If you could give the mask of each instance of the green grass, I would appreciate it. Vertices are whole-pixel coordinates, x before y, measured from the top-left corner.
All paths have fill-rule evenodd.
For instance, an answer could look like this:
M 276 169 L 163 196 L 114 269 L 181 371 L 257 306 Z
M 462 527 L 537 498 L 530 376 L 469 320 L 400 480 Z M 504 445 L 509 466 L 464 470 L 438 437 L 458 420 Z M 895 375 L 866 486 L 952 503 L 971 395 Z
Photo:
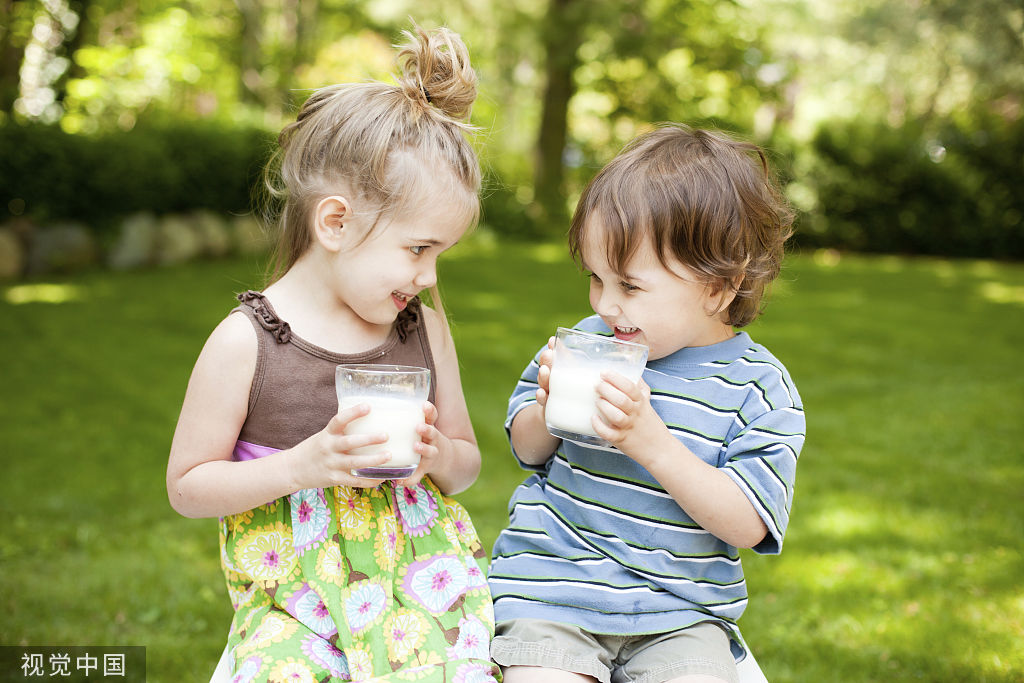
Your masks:
M 809 432 L 800 463 L 792 521 L 781 557 L 743 554 L 752 598 L 740 625 L 772 683 L 816 681 L 1024 681 L 1024 381 L 1016 358 L 1024 340 L 1024 266 L 1017 264 L 824 255 L 790 258 L 765 314 L 749 331 L 788 364 L 805 401 Z M 256 263 L 232 261 L 128 273 L 100 272 L 0 288 L 2 383 L 0 418 L 4 475 L 0 498 L 0 644 L 147 645 L 150 682 L 206 681 L 223 645 L 231 613 L 219 568 L 215 521 L 180 519 L 167 505 L 163 481 L 168 447 L 191 366 L 207 334 L 233 304 L 232 293 L 258 283 Z M 484 456 L 483 474 L 463 496 L 488 547 L 505 522 L 505 502 L 523 476 L 509 454 L 502 427 L 508 393 L 529 357 L 558 324 L 571 323 L 588 312 L 584 279 L 571 266 L 561 245 L 504 244 L 479 231 L 443 259 L 442 283 L 460 354 L 466 393 Z

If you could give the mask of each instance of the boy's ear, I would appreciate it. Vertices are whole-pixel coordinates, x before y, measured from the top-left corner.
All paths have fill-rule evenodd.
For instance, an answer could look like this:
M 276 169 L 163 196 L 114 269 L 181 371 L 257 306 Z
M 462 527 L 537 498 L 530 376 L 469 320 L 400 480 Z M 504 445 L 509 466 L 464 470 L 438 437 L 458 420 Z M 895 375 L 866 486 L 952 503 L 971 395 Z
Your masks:
M 323 198 L 319 201 L 314 210 L 314 234 L 318 242 L 329 251 L 335 252 L 340 250 L 347 235 L 345 228 L 352 217 L 352 210 L 347 200 L 343 196 L 334 195 Z
M 741 273 L 731 281 L 725 279 L 721 279 L 708 285 L 710 294 L 709 305 L 710 310 L 709 315 L 717 315 L 728 309 L 741 286 L 745 276 Z

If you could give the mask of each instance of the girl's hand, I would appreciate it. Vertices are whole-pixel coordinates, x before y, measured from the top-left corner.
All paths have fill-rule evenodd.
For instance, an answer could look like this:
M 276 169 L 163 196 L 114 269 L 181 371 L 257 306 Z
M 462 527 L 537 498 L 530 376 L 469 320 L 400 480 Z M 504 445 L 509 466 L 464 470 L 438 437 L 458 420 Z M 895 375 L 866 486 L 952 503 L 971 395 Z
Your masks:
M 308 438 L 297 446 L 291 460 L 291 474 L 296 490 L 311 488 L 326 488 L 340 485 L 361 488 L 372 488 L 380 485 L 382 480 L 359 477 L 352 474 L 352 470 L 382 465 L 390 459 L 388 452 L 368 455 L 354 455 L 350 451 L 365 446 L 384 443 L 388 437 L 386 433 L 363 435 L 346 435 L 345 430 L 351 422 L 369 413 L 371 407 L 364 403 L 339 411 L 322 431 Z
M 664 437 L 674 440 L 664 423 L 654 410 L 650 401 L 650 387 L 641 379 L 635 384 L 616 372 L 602 372 L 602 382 L 597 387 L 598 400 L 597 407 L 600 417 L 593 418 L 592 425 L 598 435 L 646 468 L 659 454 L 665 452 L 660 445 L 665 443 Z
M 415 472 L 407 478 L 395 482 L 395 486 L 415 487 L 425 475 L 435 470 L 444 458 L 441 452 L 450 453 L 452 446 L 451 441 L 446 437 L 434 426 L 438 417 L 438 412 L 436 407 L 428 401 L 423 404 L 425 422 L 417 427 L 417 431 L 422 441 L 414 445 L 414 449 L 420 456 L 420 462 Z
M 537 403 L 544 409 L 549 393 L 550 377 L 554 354 L 555 337 L 553 336 L 548 339 L 547 348 L 540 355 L 538 361 L 540 365 L 538 373 L 538 390 L 536 394 Z

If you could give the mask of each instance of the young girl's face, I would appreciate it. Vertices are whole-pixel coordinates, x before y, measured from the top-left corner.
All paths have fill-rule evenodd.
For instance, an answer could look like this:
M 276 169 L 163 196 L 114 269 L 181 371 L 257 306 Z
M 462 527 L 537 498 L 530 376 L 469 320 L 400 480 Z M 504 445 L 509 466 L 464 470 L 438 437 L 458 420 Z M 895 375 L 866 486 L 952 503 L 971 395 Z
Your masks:
M 650 359 L 663 358 L 683 348 L 709 345 L 731 338 L 734 332 L 717 312 L 722 300 L 688 268 L 676 259 L 668 260 L 669 268 L 661 263 L 650 240 L 646 240 L 626 265 L 625 272 L 619 273 L 609 264 L 603 230 L 588 225 L 584 235 L 582 254 L 584 267 L 590 274 L 590 303 L 592 308 L 613 331 L 616 338 L 648 345 Z
M 338 295 L 359 318 L 373 325 L 390 325 L 414 296 L 437 283 L 436 265 L 439 255 L 455 244 L 465 232 L 469 223 L 465 202 L 441 198 L 449 193 L 434 194 L 432 201 L 421 201 L 403 215 L 395 217 L 376 227 L 373 233 L 361 240 L 369 226 L 361 226 L 355 221 L 348 246 L 338 254 L 337 269 Z

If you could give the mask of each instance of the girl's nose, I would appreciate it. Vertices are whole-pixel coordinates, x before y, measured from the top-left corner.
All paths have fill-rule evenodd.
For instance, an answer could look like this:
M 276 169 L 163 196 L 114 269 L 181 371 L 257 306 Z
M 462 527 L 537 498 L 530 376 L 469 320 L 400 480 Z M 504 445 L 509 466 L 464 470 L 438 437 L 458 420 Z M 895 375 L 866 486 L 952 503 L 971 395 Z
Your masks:
M 437 282 L 436 267 L 432 265 L 420 270 L 414 279 L 414 284 L 422 289 L 433 287 Z

